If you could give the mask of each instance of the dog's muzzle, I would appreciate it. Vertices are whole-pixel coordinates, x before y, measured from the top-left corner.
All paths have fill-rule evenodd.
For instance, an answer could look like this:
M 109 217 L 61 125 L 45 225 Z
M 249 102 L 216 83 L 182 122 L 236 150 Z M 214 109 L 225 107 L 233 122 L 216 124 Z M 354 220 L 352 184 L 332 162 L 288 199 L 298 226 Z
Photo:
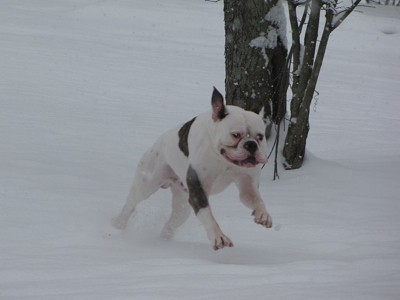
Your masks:
M 247 150 L 245 146 L 246 151 L 244 151 L 242 155 L 235 157 L 234 155 L 230 155 L 223 147 L 220 151 L 220 154 L 229 162 L 233 164 L 241 167 L 250 168 L 257 166 L 257 164 L 266 162 L 266 160 L 258 159 L 257 156 L 258 145 L 254 142 L 255 146 L 251 144 L 248 145 L 249 150 L 248 148 Z

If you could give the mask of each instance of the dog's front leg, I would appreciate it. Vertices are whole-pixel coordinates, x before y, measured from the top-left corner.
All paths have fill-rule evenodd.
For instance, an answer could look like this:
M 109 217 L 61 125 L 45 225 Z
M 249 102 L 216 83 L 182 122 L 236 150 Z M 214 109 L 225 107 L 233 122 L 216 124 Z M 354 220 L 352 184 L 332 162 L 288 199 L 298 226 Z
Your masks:
M 202 184 L 196 171 L 190 165 L 187 174 L 187 184 L 189 192 L 189 202 L 193 209 L 196 215 L 204 227 L 211 242 L 214 250 L 221 249 L 225 247 L 232 247 L 233 245 L 232 241 L 223 233 L 216 221 L 212 213 L 211 209 L 209 205 L 208 200 L 206 193 L 203 188 Z
M 252 210 L 252 215 L 254 218 L 255 223 L 259 224 L 268 228 L 272 228 L 272 219 L 267 211 L 258 189 L 255 182 L 249 178 L 245 178 L 238 182 L 237 185 L 239 189 L 240 193 L 240 200 L 244 205 Z

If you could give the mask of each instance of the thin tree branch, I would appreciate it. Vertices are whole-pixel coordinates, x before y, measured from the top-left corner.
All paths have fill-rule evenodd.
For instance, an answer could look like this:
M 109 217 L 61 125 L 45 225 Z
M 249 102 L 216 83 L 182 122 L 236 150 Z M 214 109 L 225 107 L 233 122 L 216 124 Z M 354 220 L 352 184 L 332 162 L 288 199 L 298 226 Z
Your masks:
M 362 0 L 356 0 L 352 5 L 352 6 L 347 9 L 344 12 L 340 13 L 339 12 L 339 16 L 341 14 L 343 15 L 337 19 L 332 21 L 331 28 L 332 28 L 331 31 L 335 30 L 353 11 L 358 5 L 361 1 Z
M 311 0 L 308 0 L 306 3 L 302 18 L 299 24 L 299 31 L 301 34 L 303 27 L 303 26 L 305 23 L 308 12 L 310 8 L 310 6 Z

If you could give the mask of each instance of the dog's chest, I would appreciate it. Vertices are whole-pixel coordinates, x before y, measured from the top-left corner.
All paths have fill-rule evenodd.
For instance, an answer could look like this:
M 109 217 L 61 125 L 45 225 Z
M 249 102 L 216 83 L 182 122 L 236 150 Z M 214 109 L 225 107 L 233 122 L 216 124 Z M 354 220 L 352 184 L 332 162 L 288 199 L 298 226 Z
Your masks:
M 205 184 L 211 187 L 210 190 L 210 194 L 215 194 L 219 193 L 223 191 L 231 184 L 235 181 L 235 177 L 237 177 L 237 172 L 233 171 L 231 167 L 227 167 L 227 168 L 218 174 L 215 178 L 209 177 L 205 179 Z

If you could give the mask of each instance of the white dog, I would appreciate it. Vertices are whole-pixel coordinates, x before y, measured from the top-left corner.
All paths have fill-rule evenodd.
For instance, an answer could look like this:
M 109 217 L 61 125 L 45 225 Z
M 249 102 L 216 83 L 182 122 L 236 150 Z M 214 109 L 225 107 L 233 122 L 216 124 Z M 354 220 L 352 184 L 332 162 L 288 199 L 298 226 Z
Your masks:
M 232 247 L 233 243 L 221 230 L 212 213 L 208 200 L 209 195 L 222 192 L 227 186 L 233 183 L 238 187 L 241 201 L 252 210 L 255 222 L 268 228 L 272 227 L 272 220 L 266 209 L 258 189 L 261 165 L 267 163 L 266 152 L 265 125 L 261 117 L 256 113 L 244 110 L 235 106 L 226 106 L 221 94 L 214 88 L 212 96 L 212 110 L 195 117 L 190 121 L 163 134 L 143 156 L 137 168 L 134 180 L 127 201 L 118 217 L 112 220 L 114 227 L 118 229 L 124 229 L 137 204 L 148 198 L 160 188 L 170 188 L 172 193 L 172 214 L 162 230 L 162 238 L 171 238 L 174 232 L 188 217 L 192 208 L 205 229 L 215 251 L 225 247 Z

